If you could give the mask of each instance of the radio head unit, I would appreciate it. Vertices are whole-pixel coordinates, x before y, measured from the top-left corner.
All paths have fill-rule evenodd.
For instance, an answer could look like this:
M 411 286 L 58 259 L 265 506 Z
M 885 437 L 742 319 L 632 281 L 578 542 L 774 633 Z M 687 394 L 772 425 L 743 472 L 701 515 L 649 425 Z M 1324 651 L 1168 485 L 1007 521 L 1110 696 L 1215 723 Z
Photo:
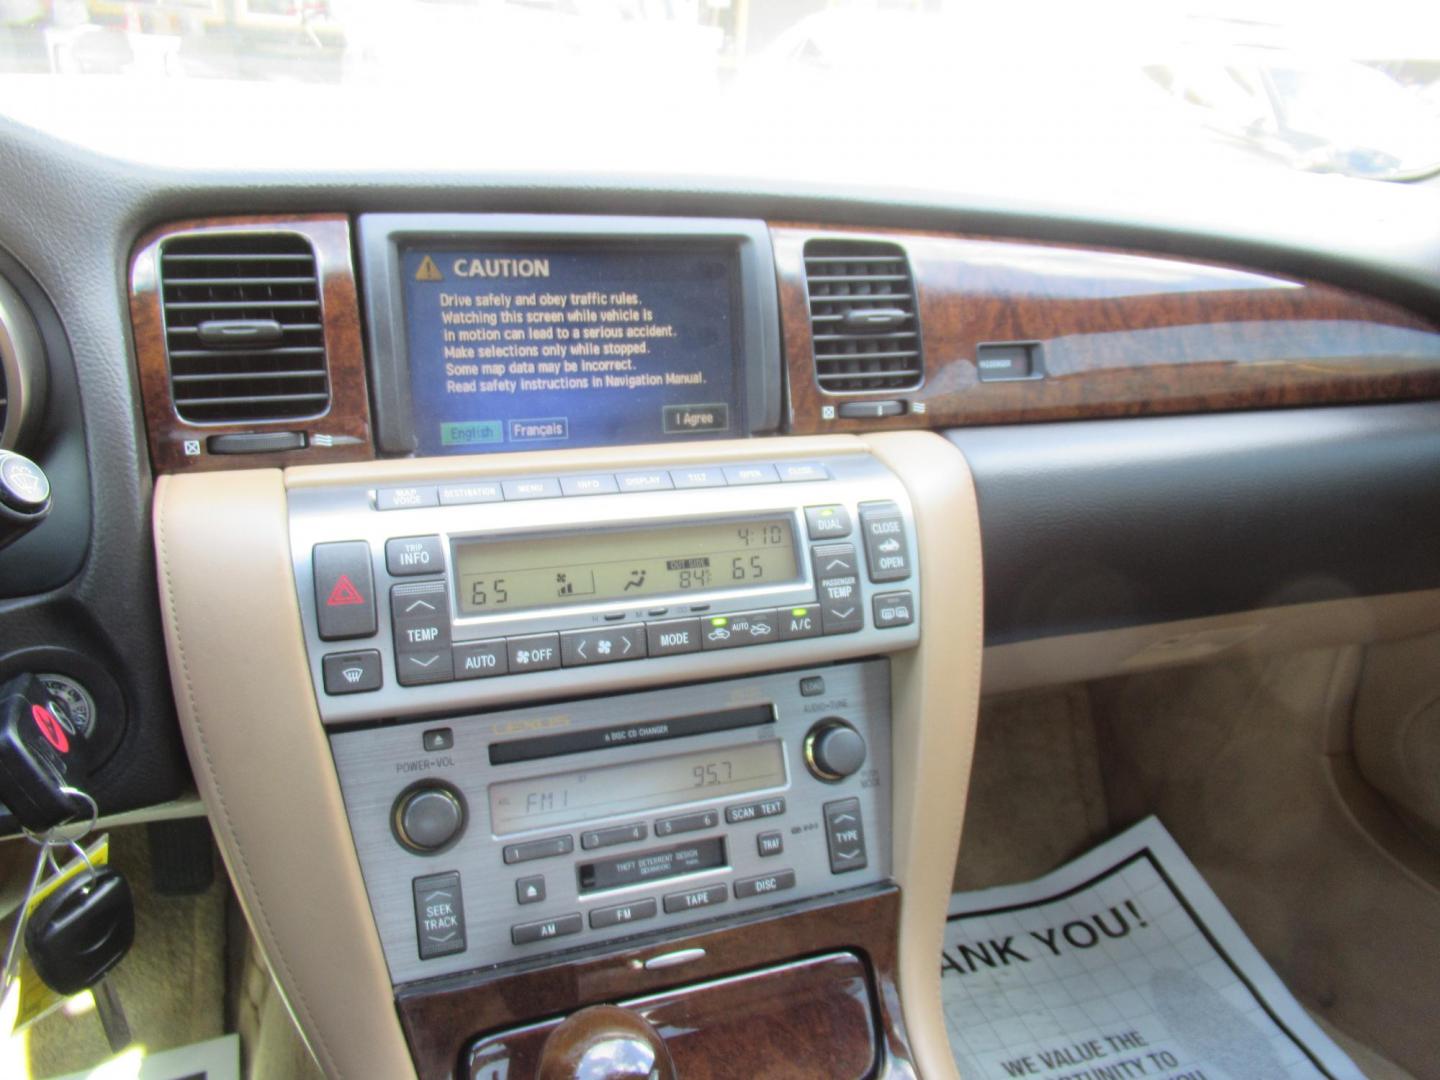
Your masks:
M 755 460 L 583 474 L 474 476 L 402 486 L 294 487 L 289 493 L 292 557 L 320 713 L 327 723 L 382 719 L 612 690 L 645 682 L 678 682 L 890 652 L 914 646 L 919 636 L 918 572 L 911 507 L 904 486 L 883 464 L 865 453 L 804 460 Z
M 359 232 L 372 350 L 376 430 L 381 450 L 430 456 L 739 437 L 776 430 L 779 424 L 781 364 L 774 264 L 768 231 L 762 221 L 540 215 L 374 214 L 359 217 Z

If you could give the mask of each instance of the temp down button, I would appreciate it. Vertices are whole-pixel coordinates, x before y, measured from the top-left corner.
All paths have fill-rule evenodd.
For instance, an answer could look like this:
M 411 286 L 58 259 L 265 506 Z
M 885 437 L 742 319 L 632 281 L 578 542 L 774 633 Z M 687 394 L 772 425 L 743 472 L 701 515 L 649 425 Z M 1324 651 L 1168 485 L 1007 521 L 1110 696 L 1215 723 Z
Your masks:
M 858 798 L 848 798 L 826 803 L 823 808 L 826 827 L 826 833 L 831 873 L 836 874 L 861 869 L 867 865 L 867 859 L 863 824 Z

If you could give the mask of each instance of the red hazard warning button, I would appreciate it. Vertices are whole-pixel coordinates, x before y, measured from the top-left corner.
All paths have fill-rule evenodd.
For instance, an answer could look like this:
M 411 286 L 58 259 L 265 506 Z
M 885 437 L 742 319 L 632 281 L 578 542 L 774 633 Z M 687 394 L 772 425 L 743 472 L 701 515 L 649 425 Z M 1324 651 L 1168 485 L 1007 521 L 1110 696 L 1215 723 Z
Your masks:
M 327 641 L 369 637 L 377 632 L 377 612 L 374 596 L 371 548 L 365 540 L 316 544 L 312 551 L 312 564 L 319 636 Z

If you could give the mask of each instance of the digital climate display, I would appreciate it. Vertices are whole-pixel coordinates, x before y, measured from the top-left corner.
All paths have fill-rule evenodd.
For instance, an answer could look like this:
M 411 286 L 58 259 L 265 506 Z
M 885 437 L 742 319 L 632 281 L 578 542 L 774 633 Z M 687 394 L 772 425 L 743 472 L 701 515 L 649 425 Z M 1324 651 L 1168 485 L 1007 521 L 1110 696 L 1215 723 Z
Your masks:
M 736 343 L 737 261 L 733 251 L 703 246 L 683 251 L 622 248 L 466 249 L 419 245 L 401 251 L 414 431 L 419 454 L 471 453 L 654 442 L 683 437 L 732 437 L 746 433 L 745 396 Z
M 503 540 L 456 540 L 453 549 L 458 605 L 462 616 L 493 614 L 563 605 L 646 598 L 654 595 L 790 584 L 800 578 L 790 517 L 770 517 L 723 522 Z

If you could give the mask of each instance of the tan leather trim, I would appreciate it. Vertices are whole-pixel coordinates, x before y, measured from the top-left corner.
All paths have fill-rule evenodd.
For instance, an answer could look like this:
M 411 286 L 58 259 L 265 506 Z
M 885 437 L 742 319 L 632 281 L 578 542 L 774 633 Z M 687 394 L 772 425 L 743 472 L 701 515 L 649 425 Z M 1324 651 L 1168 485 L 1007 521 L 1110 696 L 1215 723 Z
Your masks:
M 968 464 L 954 446 L 939 436 L 920 431 L 870 435 L 865 439 L 875 455 L 899 475 L 910 493 L 916 520 L 921 564 L 922 644 L 892 658 L 893 708 L 894 872 L 902 890 L 899 948 L 899 981 L 904 1012 L 919 1073 L 926 1078 L 957 1077 L 942 1010 L 939 958 L 970 778 L 978 711 L 983 630 L 981 545 L 977 504 Z
M 412 1077 L 414 1072 L 393 1005 L 390 984 L 349 833 L 333 763 L 310 685 L 289 552 L 285 491 L 279 470 L 160 477 L 157 483 L 154 518 L 160 592 L 175 698 L 191 766 L 242 905 L 297 1023 L 322 1068 L 330 1076 Z
M 1412 636 L 1440 627 L 1440 589 L 1304 604 L 1086 634 L 1060 636 L 985 648 L 983 690 L 986 694 L 1074 683 L 1168 667 L 1242 656 L 1265 655 L 1346 644 L 1361 644 Z

